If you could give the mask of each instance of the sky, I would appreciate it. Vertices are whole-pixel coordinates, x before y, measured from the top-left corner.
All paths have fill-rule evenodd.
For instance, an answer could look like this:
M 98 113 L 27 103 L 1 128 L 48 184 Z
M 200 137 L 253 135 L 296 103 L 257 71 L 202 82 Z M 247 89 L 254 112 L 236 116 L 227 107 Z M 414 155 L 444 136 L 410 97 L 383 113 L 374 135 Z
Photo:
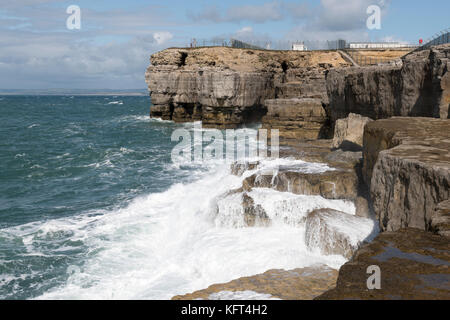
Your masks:
M 428 39 L 438 32 L 450 27 L 449 19 L 450 5 L 449 0 L 280 0 L 229 0 L 225 1 L 205 0 L 168 0 L 164 1 L 140 0 L 74 0 L 66 1 L 44 0 L 0 0 L 0 89 L 145 89 L 144 75 L 151 54 L 169 47 L 179 47 L 188 46 L 191 39 L 235 38 L 246 41 L 252 40 L 271 41 L 331 40 L 344 39 L 348 41 L 398 41 L 416 44 L 421 38 Z M 381 30 L 369 30 L 366 25 L 367 9 L 371 5 L 378 5 L 381 9 Z M 81 13 L 81 28 L 69 30 L 65 24 L 70 15 L 66 11 L 71 4 L 79 6 Z

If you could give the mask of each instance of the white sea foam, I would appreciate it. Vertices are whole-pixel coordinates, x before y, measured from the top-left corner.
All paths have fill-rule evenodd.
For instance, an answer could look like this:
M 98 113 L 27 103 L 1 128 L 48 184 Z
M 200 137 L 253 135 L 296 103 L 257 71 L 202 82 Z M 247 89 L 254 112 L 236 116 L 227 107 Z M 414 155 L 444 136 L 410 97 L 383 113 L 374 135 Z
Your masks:
M 123 101 L 113 101 L 106 104 L 110 105 L 123 105 Z
M 174 184 L 166 191 L 137 198 L 126 207 L 110 211 L 91 211 L 76 216 L 33 223 L 3 230 L 3 234 L 21 238 L 29 255 L 46 254 L 38 244 L 42 241 L 60 241 L 70 239 L 71 243 L 80 242 L 89 249 L 85 256 L 65 284 L 49 290 L 37 299 L 168 299 L 176 295 L 203 289 L 214 283 L 224 283 L 240 277 L 262 273 L 270 269 L 291 269 L 323 264 L 337 269 L 347 260 L 341 256 L 325 256 L 307 249 L 305 243 L 305 227 L 297 221 L 309 210 L 320 207 L 328 207 L 354 214 L 354 205 L 343 201 L 330 201 L 319 197 L 301 196 L 264 189 L 256 189 L 250 192 L 256 203 L 262 205 L 270 217 L 278 222 L 267 228 L 236 228 L 232 223 L 241 213 L 236 201 L 224 202 L 219 214 L 224 223 L 217 223 L 217 208 L 223 200 L 223 195 L 230 190 L 241 187 L 244 177 L 231 176 L 228 164 L 212 160 L 198 167 L 192 166 L 192 175 L 197 177 L 194 182 Z M 328 167 L 292 159 L 277 160 L 260 160 L 260 169 L 271 168 L 276 164 L 288 165 L 299 170 L 326 171 Z M 64 242 L 63 249 L 70 249 L 70 244 Z M 109 165 L 107 160 L 99 165 Z

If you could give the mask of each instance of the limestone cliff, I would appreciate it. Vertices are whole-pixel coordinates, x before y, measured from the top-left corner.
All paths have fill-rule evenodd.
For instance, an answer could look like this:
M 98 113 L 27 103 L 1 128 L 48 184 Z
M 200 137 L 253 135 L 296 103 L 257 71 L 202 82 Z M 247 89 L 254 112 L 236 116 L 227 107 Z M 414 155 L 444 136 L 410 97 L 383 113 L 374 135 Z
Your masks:
M 366 125 L 364 136 L 364 160 L 363 175 L 370 188 L 374 209 L 379 219 L 380 225 L 383 230 L 393 231 L 406 227 L 418 228 L 424 230 L 430 230 L 433 216 L 438 205 L 450 198 L 450 119 L 418 118 L 395 118 L 375 121 Z
M 328 102 L 325 86 L 325 74 L 329 69 L 348 65 L 339 53 L 330 51 L 310 52 L 253 50 L 217 47 L 212 48 L 178 49 L 172 48 L 154 54 L 151 58 L 151 64 L 146 73 L 146 79 L 152 100 L 151 116 L 182 122 L 201 120 L 205 127 L 234 128 L 243 124 L 261 120 L 269 107 L 264 102 L 268 99 L 282 98 L 287 99 L 303 97 L 320 99 L 319 107 Z M 277 118 L 277 114 L 271 113 L 270 121 Z M 317 110 L 318 114 L 325 113 L 321 110 Z M 281 123 L 285 120 L 280 118 Z
M 450 75 L 448 71 L 450 66 L 450 44 L 430 48 L 432 49 L 412 53 L 403 58 L 401 66 L 391 65 L 368 67 L 354 67 L 330 71 L 327 75 L 327 90 L 330 102 L 327 108 L 327 113 L 333 124 L 337 119 L 344 118 L 350 113 L 355 113 L 375 119 L 381 119 L 396 116 L 415 116 L 443 118 L 449 118 L 450 94 Z

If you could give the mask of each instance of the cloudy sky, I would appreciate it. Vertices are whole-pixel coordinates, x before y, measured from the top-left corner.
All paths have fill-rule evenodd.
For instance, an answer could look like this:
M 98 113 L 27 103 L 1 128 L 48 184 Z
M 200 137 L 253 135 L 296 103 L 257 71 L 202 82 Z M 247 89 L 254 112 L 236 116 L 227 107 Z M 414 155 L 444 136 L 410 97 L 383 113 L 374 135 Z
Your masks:
M 426 39 L 439 31 L 449 27 L 450 0 L 302 0 L 229 0 L 225 1 L 205 0 L 168 0 L 164 1 L 138 0 L 74 0 L 66 1 L 44 0 L 0 0 L 0 89 L 47 89 L 51 88 L 84 89 L 145 89 L 144 74 L 150 54 L 167 47 L 188 45 L 191 38 L 206 39 L 235 37 L 244 40 L 333 40 L 341 38 L 351 41 L 373 41 L 384 40 L 417 43 L 420 38 Z M 367 7 L 373 4 L 379 5 L 382 10 L 382 24 L 380 30 L 367 30 Z M 78 5 L 81 9 L 81 30 L 68 30 L 66 26 L 67 15 L 66 10 L 69 5 Z

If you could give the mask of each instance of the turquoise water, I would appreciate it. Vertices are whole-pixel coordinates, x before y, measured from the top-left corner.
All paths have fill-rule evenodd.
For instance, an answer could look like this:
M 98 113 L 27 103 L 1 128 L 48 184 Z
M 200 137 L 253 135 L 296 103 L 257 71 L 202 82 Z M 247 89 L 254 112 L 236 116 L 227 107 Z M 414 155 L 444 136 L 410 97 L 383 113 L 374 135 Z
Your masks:
M 333 201 L 311 196 L 300 196 L 268 190 L 252 190 L 252 196 L 262 205 L 273 221 L 273 226 L 266 228 L 242 228 L 243 212 L 239 195 L 227 196 L 230 191 L 241 187 L 244 177 L 231 176 L 229 164 L 212 159 L 192 163 L 187 158 L 178 163 L 171 162 L 171 152 L 178 141 L 172 143 L 171 136 L 175 129 L 187 129 L 192 136 L 210 131 L 197 128 L 199 124 L 180 124 L 148 118 L 150 99 L 146 97 L 62 96 L 0 96 L 0 103 L 0 285 L 0 299 L 165 299 L 205 288 L 214 283 L 224 283 L 240 277 L 254 275 L 272 269 L 291 269 L 324 263 L 337 269 L 346 260 L 340 256 L 325 256 L 307 249 L 304 242 L 305 234 L 304 224 L 294 225 L 288 221 L 300 221 L 310 209 L 325 207 L 354 213 L 354 205 L 338 200 Z M 309 172 L 328 170 L 325 165 L 305 163 L 296 159 L 259 159 L 261 171 L 281 164 Z M 256 133 L 255 129 L 241 129 L 241 133 Z

